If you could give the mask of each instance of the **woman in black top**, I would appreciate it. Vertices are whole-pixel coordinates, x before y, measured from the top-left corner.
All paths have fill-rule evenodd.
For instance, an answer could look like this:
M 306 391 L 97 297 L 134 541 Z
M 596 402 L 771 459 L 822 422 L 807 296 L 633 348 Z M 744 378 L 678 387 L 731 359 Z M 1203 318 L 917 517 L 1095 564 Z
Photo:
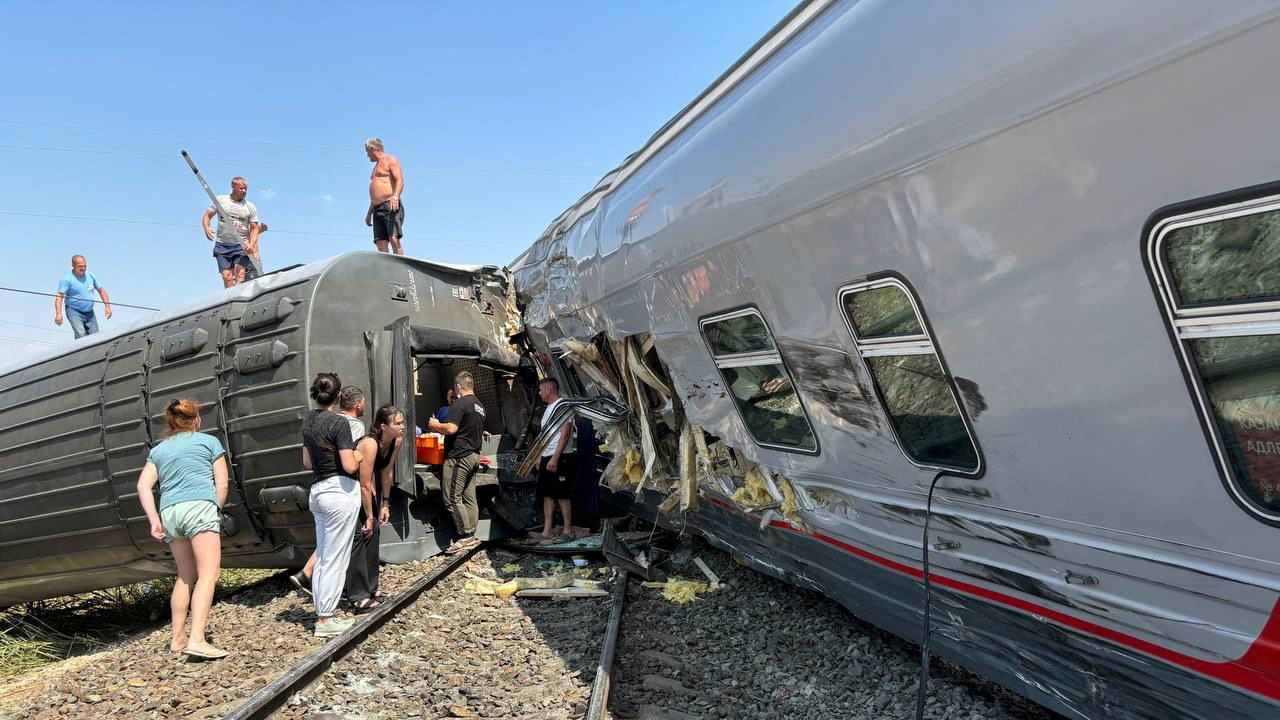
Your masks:
M 405 427 L 404 414 L 393 405 L 384 405 L 376 411 L 369 433 L 358 441 L 357 450 L 361 456 L 359 475 L 362 504 L 353 543 L 346 579 L 346 596 L 359 609 L 371 609 L 378 606 L 383 593 L 379 589 L 379 527 L 389 522 L 389 507 L 386 503 L 390 495 L 395 464 L 401 445 Z
M 303 466 L 314 471 L 309 498 L 309 506 L 315 518 L 317 560 L 313 576 L 312 587 L 317 617 L 314 634 L 324 638 L 337 635 L 352 627 L 352 620 L 332 618 L 340 600 L 350 556 L 350 538 L 355 528 L 360 499 L 358 484 L 352 476 L 357 472 L 360 462 L 346 417 L 332 411 L 341 388 L 341 381 L 335 373 L 319 373 L 313 382 L 309 393 L 318 406 L 304 420 L 301 432 L 303 445 L 302 458 Z

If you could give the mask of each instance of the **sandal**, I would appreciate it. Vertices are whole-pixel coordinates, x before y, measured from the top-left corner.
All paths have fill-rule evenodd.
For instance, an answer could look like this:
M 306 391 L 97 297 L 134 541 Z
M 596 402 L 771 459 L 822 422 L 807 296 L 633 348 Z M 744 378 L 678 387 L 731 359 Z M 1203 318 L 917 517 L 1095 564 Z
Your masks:
M 382 604 L 377 600 L 372 598 L 366 598 L 354 604 L 354 609 L 362 611 L 369 611 L 375 609 Z

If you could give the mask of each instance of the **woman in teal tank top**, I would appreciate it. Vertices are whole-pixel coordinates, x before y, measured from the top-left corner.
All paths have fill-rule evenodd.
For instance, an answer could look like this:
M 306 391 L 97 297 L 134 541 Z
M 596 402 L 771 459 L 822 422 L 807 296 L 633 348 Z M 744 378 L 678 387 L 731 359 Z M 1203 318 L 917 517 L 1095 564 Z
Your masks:
M 152 448 L 137 484 L 139 499 L 150 522 L 152 536 L 169 544 L 178 572 L 171 598 L 172 628 L 170 651 L 208 659 L 224 658 L 228 653 L 207 642 L 205 631 L 216 585 L 220 572 L 220 511 L 226 501 L 228 489 L 228 469 L 224 449 L 217 439 L 198 432 L 201 424 L 198 403 L 189 399 L 178 399 L 168 403 L 164 415 L 168 429 L 161 442 Z M 152 491 L 159 482 L 160 496 L 158 507 Z M 191 622 L 190 636 L 184 630 L 189 613 Z

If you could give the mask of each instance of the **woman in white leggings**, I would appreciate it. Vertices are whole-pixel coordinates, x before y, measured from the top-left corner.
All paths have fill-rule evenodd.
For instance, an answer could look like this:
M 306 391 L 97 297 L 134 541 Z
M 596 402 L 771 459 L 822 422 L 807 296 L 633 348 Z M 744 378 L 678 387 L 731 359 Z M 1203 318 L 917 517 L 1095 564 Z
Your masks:
M 358 482 L 352 477 L 358 470 L 360 461 L 346 417 L 331 411 L 341 388 L 341 380 L 334 373 L 319 373 L 311 385 L 310 396 L 317 406 L 304 420 L 301 432 L 303 445 L 303 465 L 314 472 L 308 503 L 315 519 L 317 560 L 312 580 L 312 589 L 317 618 L 314 633 L 320 637 L 335 637 L 350 628 L 354 621 L 332 617 L 340 600 L 350 559 L 351 542 L 361 501 Z

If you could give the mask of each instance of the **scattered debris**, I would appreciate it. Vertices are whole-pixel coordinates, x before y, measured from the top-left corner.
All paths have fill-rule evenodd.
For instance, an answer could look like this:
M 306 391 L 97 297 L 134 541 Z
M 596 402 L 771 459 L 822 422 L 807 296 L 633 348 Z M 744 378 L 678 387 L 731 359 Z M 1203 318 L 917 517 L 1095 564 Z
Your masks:
M 719 588 L 720 583 L 718 577 L 713 573 L 705 562 L 700 558 L 693 558 L 693 563 L 701 570 L 708 580 L 710 590 L 715 590 Z
M 670 601 L 680 604 L 687 604 L 697 599 L 697 595 L 706 592 L 710 589 L 708 583 L 690 580 L 673 576 L 665 582 L 659 582 L 647 581 L 642 583 L 643 587 L 662 589 L 662 596 Z

